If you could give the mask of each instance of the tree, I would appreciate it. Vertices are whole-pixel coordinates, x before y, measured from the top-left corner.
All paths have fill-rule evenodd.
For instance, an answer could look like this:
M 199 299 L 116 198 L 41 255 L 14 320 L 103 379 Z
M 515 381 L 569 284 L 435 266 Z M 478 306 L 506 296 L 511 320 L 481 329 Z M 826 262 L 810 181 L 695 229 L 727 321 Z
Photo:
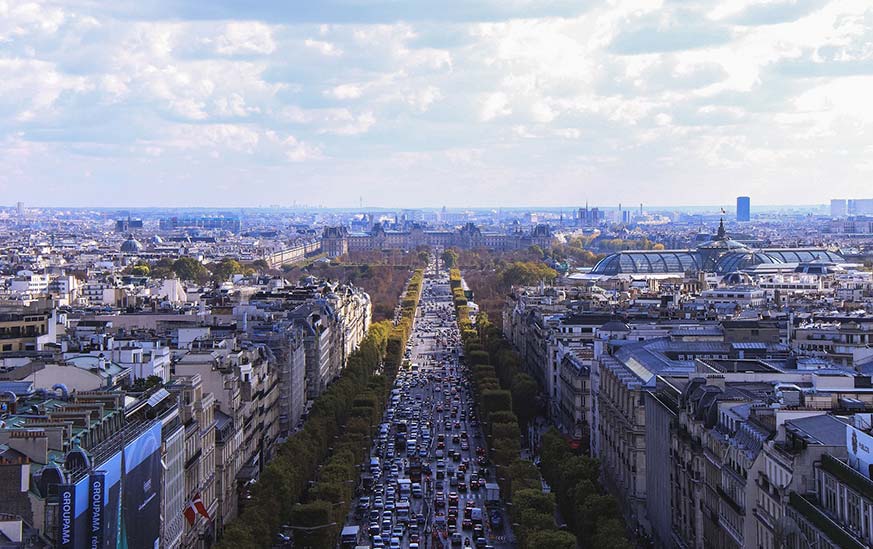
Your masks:
M 251 267 L 256 270 L 260 273 L 265 273 L 271 269 L 270 265 L 266 260 L 262 259 L 258 259 L 251 263 Z
M 306 504 L 300 504 L 294 507 L 291 514 L 291 520 L 295 530 L 295 547 L 308 547 L 315 548 L 330 547 L 334 545 L 331 511 L 332 505 L 326 501 L 316 501 Z
M 446 269 L 451 269 L 456 267 L 458 261 L 459 255 L 455 250 L 451 249 L 447 249 L 441 254 L 441 258 Z
M 426 265 L 429 263 L 430 259 L 430 253 L 427 251 L 423 250 L 418 252 L 417 256 L 418 260 L 421 264 Z
M 598 523 L 595 534 L 591 542 L 591 547 L 595 547 L 599 549 L 631 549 L 633 546 L 628 540 L 624 529 L 620 520 L 616 518 L 610 518 Z
M 541 530 L 530 533 L 527 539 L 527 546 L 534 548 L 546 547 L 552 549 L 576 549 L 577 545 L 577 541 L 575 536 L 568 532 L 559 530 Z
M 143 263 L 140 263 L 135 265 L 130 268 L 130 274 L 134 276 L 148 276 L 150 272 L 150 269 L 148 265 Z
M 536 416 L 537 410 L 537 404 L 538 386 L 535 380 L 528 374 L 522 373 L 516 375 L 513 381 L 511 390 L 513 407 L 521 425 L 526 425 Z
M 172 264 L 172 270 L 181 280 L 190 280 L 200 282 L 205 282 L 209 277 L 209 271 L 204 267 L 202 263 L 195 259 L 190 257 L 182 257 L 175 260 Z
M 228 280 L 232 275 L 244 273 L 244 268 L 238 261 L 232 258 L 226 257 L 219 262 L 211 265 L 211 270 L 213 275 L 213 279 L 217 282 L 223 282 Z

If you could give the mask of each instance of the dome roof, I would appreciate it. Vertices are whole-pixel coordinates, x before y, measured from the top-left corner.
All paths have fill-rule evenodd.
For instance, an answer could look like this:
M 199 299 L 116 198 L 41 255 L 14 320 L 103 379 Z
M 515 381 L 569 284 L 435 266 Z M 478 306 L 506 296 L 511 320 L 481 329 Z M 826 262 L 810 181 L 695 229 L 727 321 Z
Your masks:
M 592 270 L 592 274 L 606 275 L 652 273 L 681 273 L 700 270 L 700 259 L 695 253 L 682 250 L 663 250 L 661 251 L 624 251 L 609 255 L 598 262 Z
M 721 282 L 723 285 L 728 286 L 749 285 L 753 282 L 751 277 L 747 274 L 742 272 L 731 272 L 722 277 Z
M 121 248 L 121 252 L 126 253 L 138 253 L 143 249 L 143 245 L 141 243 L 134 239 L 131 234 L 126 241 L 122 243 Z
M 730 239 L 725 239 L 721 240 L 716 240 L 700 245 L 697 249 L 712 250 L 735 250 L 746 249 L 745 245 L 737 241 Z
M 731 273 L 748 269 L 760 264 L 768 264 L 781 263 L 783 262 L 766 253 L 758 252 L 748 252 L 736 251 L 727 253 L 720 257 L 717 262 L 715 268 L 716 272 L 720 274 Z
M 763 251 L 769 255 L 785 263 L 803 263 L 821 260 L 837 263 L 844 263 L 845 259 L 838 254 L 825 249 L 811 248 L 778 248 L 776 249 L 767 249 Z

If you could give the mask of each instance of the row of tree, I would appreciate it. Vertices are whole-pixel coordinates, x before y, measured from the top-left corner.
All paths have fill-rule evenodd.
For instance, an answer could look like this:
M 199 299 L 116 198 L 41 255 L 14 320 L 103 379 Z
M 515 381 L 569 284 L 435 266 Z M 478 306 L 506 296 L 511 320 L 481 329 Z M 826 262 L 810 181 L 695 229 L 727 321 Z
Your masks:
M 628 540 L 617 500 L 606 493 L 599 481 L 600 465 L 598 461 L 587 456 L 576 454 L 556 429 L 552 428 L 544 435 L 541 448 L 542 474 L 554 489 L 553 494 L 542 494 L 540 473 L 530 461 L 517 460 L 504 470 L 498 470 L 498 477 L 504 478 L 500 490 L 508 490 L 512 501 L 512 516 L 517 528 L 521 547 L 576 547 L 576 539 L 583 548 L 627 549 L 633 546 Z M 512 416 L 525 428 L 540 411 L 537 397 L 540 392 L 539 384 L 533 377 L 521 371 L 521 357 L 484 313 L 479 313 L 474 326 L 467 320 L 470 325 L 465 331 L 465 349 L 470 364 L 488 364 L 490 367 L 474 366 L 474 379 L 483 384 L 480 403 L 493 415 L 488 419 L 499 423 L 496 431 L 491 426 L 491 432 L 504 436 L 516 431 L 506 424 L 513 418 L 508 413 L 507 391 L 511 402 Z M 575 535 L 555 528 L 554 513 L 556 502 L 561 515 Z M 449 273 L 453 289 L 462 287 L 460 271 L 454 270 Z M 492 438 L 492 449 L 507 443 L 503 440 Z M 518 443 L 510 443 L 509 447 L 516 448 Z
M 192 281 L 202 284 L 213 282 L 220 283 L 228 280 L 232 275 L 239 274 L 248 275 L 269 270 L 269 265 L 263 260 L 258 260 L 248 265 L 242 264 L 234 258 L 226 257 L 219 261 L 205 264 L 193 257 L 184 256 L 176 259 L 168 258 L 163 258 L 152 264 L 145 261 L 140 261 L 126 269 L 126 273 L 136 276 L 149 276 L 157 278 L 177 278 L 187 281 Z
M 358 478 L 358 464 L 364 460 L 402 357 L 421 287 L 423 272 L 419 270 L 412 275 L 403 298 L 402 317 L 396 325 L 389 321 L 374 322 L 357 350 L 350 354 L 340 377 L 316 400 L 302 429 L 281 444 L 262 473 L 239 517 L 227 526 L 217 547 L 224 549 L 238 549 L 242 547 L 270 547 L 276 535 L 284 525 L 290 523 L 294 531 L 295 547 L 333 547 L 352 502 Z
M 563 516 L 580 541 L 583 548 L 627 549 L 634 547 L 628 540 L 617 498 L 606 493 L 599 482 L 600 472 L 600 465 L 598 461 L 590 457 L 573 453 L 565 440 L 556 429 L 552 428 L 542 436 L 541 465 L 543 474 L 556 493 L 558 506 Z
M 520 547 L 525 548 L 547 547 L 561 549 L 576 549 L 576 539 L 571 533 L 559 530 L 555 524 L 555 503 L 553 495 L 543 493 L 540 473 L 531 461 L 520 459 L 522 430 L 536 414 L 537 385 L 533 379 L 518 371 L 519 358 L 485 314 L 478 315 L 475 326 L 470 323 L 459 270 L 453 268 L 450 272 L 450 283 L 453 293 L 467 361 L 471 369 L 471 379 L 479 413 L 489 446 L 489 455 L 495 469 L 502 496 L 512 502 L 511 514 Z

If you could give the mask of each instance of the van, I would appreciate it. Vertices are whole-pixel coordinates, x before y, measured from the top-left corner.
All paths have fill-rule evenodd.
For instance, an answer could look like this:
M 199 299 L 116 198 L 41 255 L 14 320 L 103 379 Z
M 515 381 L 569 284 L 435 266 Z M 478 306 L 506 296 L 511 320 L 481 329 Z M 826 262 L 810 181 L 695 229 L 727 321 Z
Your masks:
M 475 507 L 471 509 L 471 517 L 472 521 L 477 523 L 481 523 L 483 518 L 483 512 L 481 508 L 477 508 Z
M 411 489 L 411 483 L 410 479 L 404 478 L 398 480 L 399 494 L 401 499 L 407 499 L 410 497 Z
M 381 468 L 381 463 L 379 457 L 374 457 L 370 459 L 370 472 L 375 476 L 380 474 Z

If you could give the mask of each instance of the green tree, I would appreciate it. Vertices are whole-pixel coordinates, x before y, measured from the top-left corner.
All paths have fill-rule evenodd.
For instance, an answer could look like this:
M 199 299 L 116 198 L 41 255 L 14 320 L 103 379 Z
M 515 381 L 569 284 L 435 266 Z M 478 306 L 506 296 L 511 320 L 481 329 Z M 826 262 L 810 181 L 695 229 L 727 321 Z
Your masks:
M 538 386 L 535 380 L 529 374 L 521 373 L 516 375 L 513 380 L 511 389 L 513 408 L 518 418 L 521 425 L 526 425 L 536 416 L 537 410 L 537 404 Z
M 599 549 L 630 549 L 634 546 L 628 541 L 626 533 L 620 520 L 616 518 L 610 518 L 598 523 L 595 534 L 591 542 L 591 547 L 595 547 Z
M 232 258 L 225 257 L 220 262 L 212 264 L 211 267 L 213 278 L 216 282 L 226 282 L 233 274 L 240 274 L 244 273 L 244 268 L 238 261 Z
M 457 266 L 459 255 L 455 250 L 449 248 L 449 249 L 444 250 L 441 256 L 442 261 L 446 269 L 451 269 Z
M 130 273 L 134 276 L 148 276 L 150 273 L 150 267 L 146 264 L 142 263 L 138 263 L 130 268 Z
M 527 538 L 527 546 L 533 548 L 566 549 L 576 549 L 577 545 L 577 541 L 575 536 L 568 532 L 559 530 L 539 530 L 531 533 Z
M 259 259 L 251 262 L 251 267 L 260 273 L 265 273 L 271 269 L 271 268 L 267 261 L 263 259 Z
M 205 282 L 209 277 L 209 271 L 205 268 L 201 262 L 191 257 L 182 257 L 175 260 L 172 264 L 172 270 L 181 280 L 190 280 L 200 282 Z

